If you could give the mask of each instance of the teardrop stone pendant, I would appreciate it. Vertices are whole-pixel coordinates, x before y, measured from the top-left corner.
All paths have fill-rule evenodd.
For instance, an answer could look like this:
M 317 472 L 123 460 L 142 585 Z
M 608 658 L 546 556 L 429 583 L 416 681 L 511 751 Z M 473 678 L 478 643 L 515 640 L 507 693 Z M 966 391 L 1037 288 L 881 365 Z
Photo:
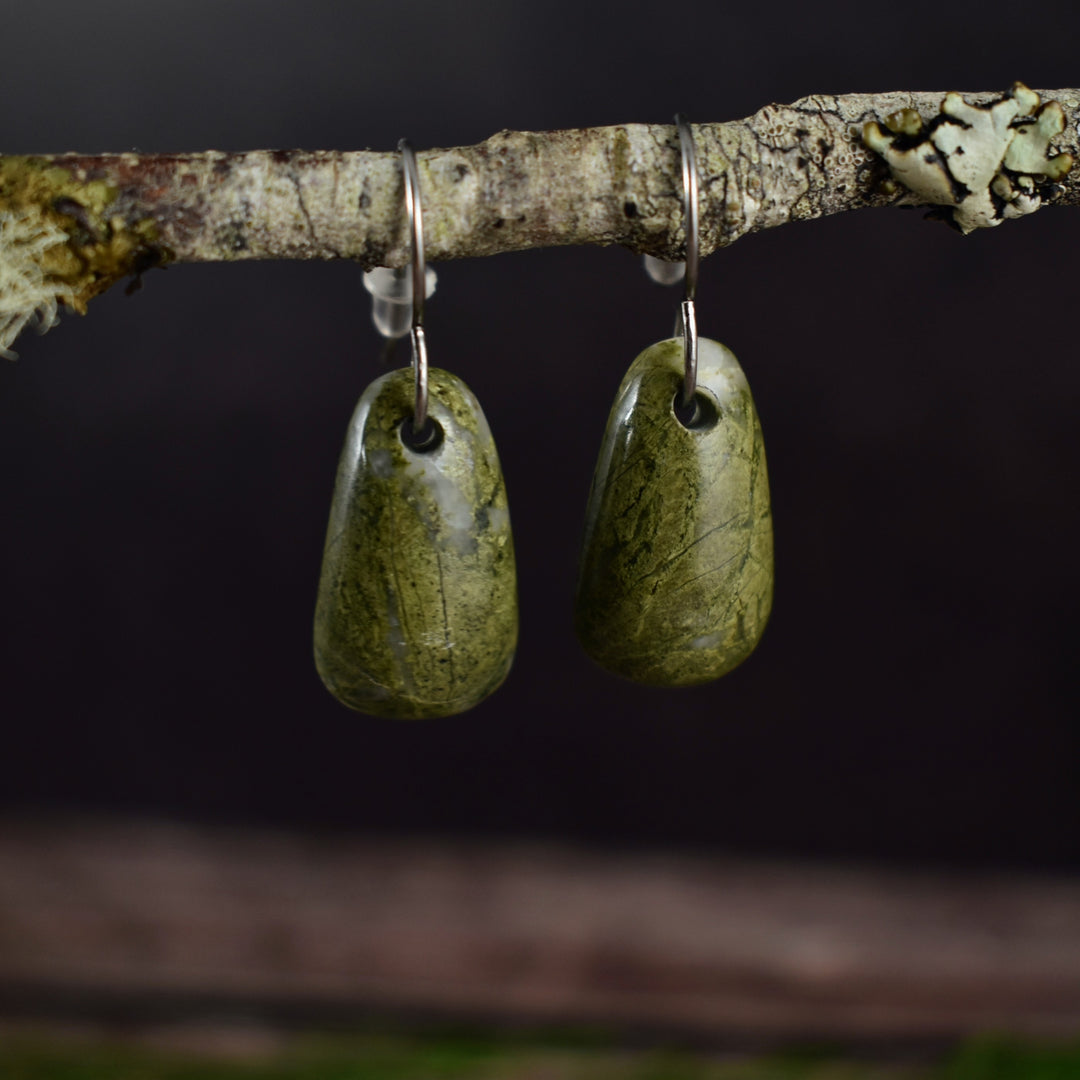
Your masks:
M 326 540 L 314 624 L 315 664 L 326 687 L 345 705 L 368 714 L 399 719 L 454 715 L 476 705 L 503 682 L 514 656 L 518 626 L 515 561 L 505 488 L 493 438 L 476 398 L 459 378 L 433 367 L 429 373 L 429 415 L 437 426 L 437 439 L 429 449 L 414 450 L 402 439 L 402 423 L 412 416 L 414 388 L 411 370 L 403 367 L 380 377 L 365 390 L 354 412 L 338 470 Z
M 673 411 L 683 380 L 683 341 L 675 338 L 657 343 L 639 355 L 623 380 L 610 415 L 590 494 L 576 608 L 576 630 L 583 647 L 597 663 L 614 673 L 639 682 L 664 686 L 692 685 L 718 678 L 742 662 L 758 644 L 771 610 L 773 590 L 773 542 L 768 481 L 761 428 L 745 376 L 734 355 L 722 344 L 703 338 L 699 340 L 697 418 L 685 427 Z

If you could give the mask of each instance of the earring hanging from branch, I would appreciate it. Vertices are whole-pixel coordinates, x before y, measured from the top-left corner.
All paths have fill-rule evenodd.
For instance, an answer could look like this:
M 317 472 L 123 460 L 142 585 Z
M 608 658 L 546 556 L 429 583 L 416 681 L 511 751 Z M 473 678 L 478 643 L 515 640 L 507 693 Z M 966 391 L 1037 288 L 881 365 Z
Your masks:
M 733 669 L 753 651 L 761 637 L 771 609 L 773 590 L 773 543 L 769 489 L 761 429 L 746 378 L 733 353 L 718 342 L 698 337 L 695 307 L 699 259 L 697 212 L 698 189 L 695 146 L 688 122 L 675 117 L 681 151 L 686 242 L 685 289 L 674 337 L 649 347 L 632 364 L 617 393 L 601 447 L 588 505 L 575 615 L 578 638 L 593 660 L 617 675 L 653 685 L 674 686 L 708 682 Z M 651 275 L 678 281 L 677 273 L 656 273 Z
M 343 704 L 362 712 L 384 717 L 421 718 L 451 715 L 473 707 L 496 689 L 508 674 L 516 648 L 518 617 L 514 551 L 504 481 L 491 433 L 476 398 L 460 378 L 429 366 L 423 317 L 426 288 L 419 175 L 412 148 L 402 139 L 403 186 L 411 239 L 411 370 L 397 369 L 379 377 L 363 393 L 352 417 L 335 484 L 316 605 L 314 636 L 315 664 L 325 685 Z M 391 317 L 382 325 L 396 333 L 401 326 Z

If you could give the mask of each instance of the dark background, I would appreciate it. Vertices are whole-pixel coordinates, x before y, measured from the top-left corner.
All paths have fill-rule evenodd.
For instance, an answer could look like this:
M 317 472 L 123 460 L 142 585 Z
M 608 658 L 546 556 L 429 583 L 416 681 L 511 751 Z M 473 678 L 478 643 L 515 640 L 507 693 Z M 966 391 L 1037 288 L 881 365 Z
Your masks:
M 290 263 L 181 266 L 150 274 L 134 298 L 115 290 L 43 338 L 24 337 L 19 363 L 0 365 L 0 651 L 1 809 L 16 813 L 87 812 L 371 831 L 541 837 L 570 842 L 947 863 L 1075 867 L 1080 859 L 1077 754 L 1078 571 L 1076 269 L 1080 213 L 1054 209 L 966 239 L 912 211 L 863 212 L 752 236 L 704 262 L 698 302 L 701 331 L 733 347 L 750 377 L 767 436 L 776 523 L 777 591 L 772 623 L 756 655 L 722 682 L 682 693 L 633 687 L 596 670 L 577 648 L 569 623 L 582 515 L 596 451 L 615 387 L 635 354 L 669 332 L 679 294 L 648 282 L 637 257 L 619 249 L 562 249 L 443 264 L 427 317 L 432 361 L 465 377 L 481 399 L 498 442 L 510 494 L 519 563 L 522 635 L 513 674 L 495 697 L 461 718 L 399 725 L 348 713 L 321 688 L 309 654 L 312 608 L 335 464 L 354 399 L 378 370 L 379 342 L 355 265 Z M 731 119 L 813 92 L 1006 89 L 1015 78 L 1050 89 L 1080 84 L 1075 5 L 1050 0 L 1017 21 L 1018 6 L 805 4 L 385 3 L 7 3 L 0 80 L 5 152 L 393 147 L 404 134 L 419 148 L 475 143 L 498 130 L 667 121 L 677 109 L 699 122 Z

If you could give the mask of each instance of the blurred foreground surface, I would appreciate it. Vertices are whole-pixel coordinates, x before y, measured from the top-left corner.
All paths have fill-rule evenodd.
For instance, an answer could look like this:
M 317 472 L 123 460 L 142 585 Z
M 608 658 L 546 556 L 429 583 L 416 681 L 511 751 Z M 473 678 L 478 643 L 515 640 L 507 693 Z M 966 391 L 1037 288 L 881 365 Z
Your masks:
M 932 1062 L 896 1064 L 854 1060 L 823 1052 L 761 1057 L 708 1054 L 668 1049 L 628 1050 L 595 1045 L 583 1046 L 554 1041 L 513 1044 L 504 1038 L 392 1037 L 329 1041 L 295 1040 L 275 1045 L 264 1040 L 224 1039 L 183 1042 L 159 1036 L 135 1046 L 72 1035 L 6 1034 L 0 1028 L 0 1069 L 6 1080 L 314 1080 L 428 1080 L 432 1078 L 491 1080 L 1072 1080 L 1080 1074 L 1080 1045 L 1033 1046 L 984 1039 L 971 1043 Z
M 759 1049 L 832 1041 L 851 1046 L 945 1046 L 989 1032 L 1040 1039 L 1080 1037 L 1080 881 L 1069 877 L 923 873 L 829 865 L 689 856 L 598 853 L 564 848 L 215 829 L 143 823 L 85 824 L 0 822 L 0 1018 L 22 1021 L 104 1022 L 141 1025 L 206 1019 L 255 1019 L 271 1028 L 350 1030 L 361 1019 L 453 1022 L 496 1028 L 596 1028 L 636 1038 L 670 1037 L 699 1045 Z

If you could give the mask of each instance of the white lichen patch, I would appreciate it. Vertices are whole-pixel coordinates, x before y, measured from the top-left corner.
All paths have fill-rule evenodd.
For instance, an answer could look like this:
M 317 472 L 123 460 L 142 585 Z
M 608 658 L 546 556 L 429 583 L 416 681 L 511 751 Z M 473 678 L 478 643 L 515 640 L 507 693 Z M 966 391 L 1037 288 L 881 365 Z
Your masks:
M 58 304 L 71 297 L 73 291 L 68 287 L 50 280 L 42 267 L 42 256 L 56 246 L 66 244 L 69 238 L 63 230 L 42 218 L 38 212 L 21 210 L 9 212 L 0 211 L 0 355 L 8 359 L 18 358 L 9 347 L 28 324 L 35 322 L 42 333 L 58 322 Z
M 1003 98 L 986 106 L 968 104 L 958 92 L 946 94 L 938 116 L 924 124 L 916 109 L 901 109 L 885 118 L 885 130 L 874 121 L 865 125 L 862 136 L 867 146 L 885 158 L 894 180 L 908 190 L 902 203 L 948 207 L 945 215 L 964 233 L 999 223 L 1037 211 L 1051 186 L 1067 174 L 1074 161 L 1070 154 L 1049 155 L 1049 142 L 1065 128 L 1065 112 L 1056 100 L 1041 104 L 1039 95 L 1019 82 Z

